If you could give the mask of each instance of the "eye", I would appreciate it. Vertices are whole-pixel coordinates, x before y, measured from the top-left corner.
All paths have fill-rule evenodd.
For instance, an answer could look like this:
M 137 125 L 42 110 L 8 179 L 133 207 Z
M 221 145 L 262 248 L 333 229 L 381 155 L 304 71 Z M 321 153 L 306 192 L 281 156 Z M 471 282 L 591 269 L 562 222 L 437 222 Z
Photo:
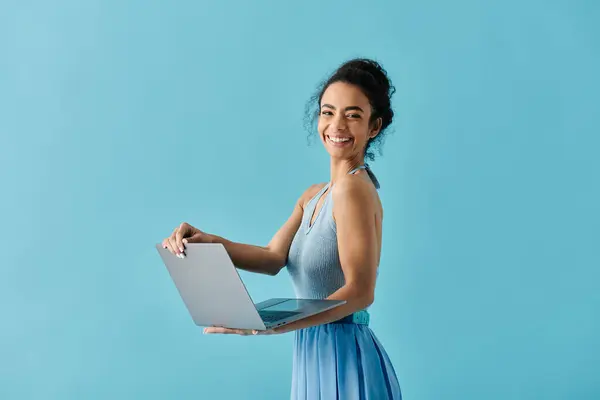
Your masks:
M 358 114 L 349 114 L 348 117 L 351 118 L 355 118 L 359 119 L 362 117 Z
M 322 111 L 321 114 L 324 115 L 333 115 L 331 111 L 324 110 L 326 111 Z

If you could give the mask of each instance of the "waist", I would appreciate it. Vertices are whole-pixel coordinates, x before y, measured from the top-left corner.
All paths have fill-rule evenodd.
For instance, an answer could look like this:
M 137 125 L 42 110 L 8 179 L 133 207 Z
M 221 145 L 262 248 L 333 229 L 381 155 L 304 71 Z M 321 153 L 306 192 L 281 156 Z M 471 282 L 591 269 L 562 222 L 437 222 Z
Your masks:
M 338 320 L 331 322 L 333 324 L 355 324 L 368 326 L 369 324 L 370 317 L 369 313 L 365 310 L 360 311 L 356 312 Z

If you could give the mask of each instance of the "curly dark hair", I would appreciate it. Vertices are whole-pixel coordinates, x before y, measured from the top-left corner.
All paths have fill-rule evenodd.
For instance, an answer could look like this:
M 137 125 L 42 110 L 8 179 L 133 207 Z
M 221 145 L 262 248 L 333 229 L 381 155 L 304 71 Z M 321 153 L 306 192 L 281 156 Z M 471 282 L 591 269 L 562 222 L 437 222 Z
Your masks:
M 357 58 L 345 62 L 330 76 L 322 83 L 318 87 L 317 91 L 306 104 L 305 115 L 305 127 L 309 132 L 309 138 L 313 135 L 320 109 L 321 99 L 326 89 L 335 82 L 344 82 L 359 87 L 368 99 L 372 108 L 370 123 L 374 123 L 378 118 L 382 118 L 382 125 L 378 135 L 368 140 L 365 150 L 365 159 L 374 160 L 375 156 L 371 148 L 375 147 L 381 155 L 381 146 L 387 133 L 386 129 L 392 123 L 394 112 L 391 106 L 391 99 L 396 90 L 387 74 L 386 70 L 375 60 L 364 58 Z

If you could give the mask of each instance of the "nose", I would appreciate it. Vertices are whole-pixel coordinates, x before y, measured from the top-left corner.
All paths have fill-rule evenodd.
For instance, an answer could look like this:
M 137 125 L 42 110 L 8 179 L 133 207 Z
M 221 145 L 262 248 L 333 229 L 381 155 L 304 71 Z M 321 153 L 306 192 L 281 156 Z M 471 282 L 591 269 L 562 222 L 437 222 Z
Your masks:
M 332 123 L 331 124 L 331 128 L 334 132 L 343 131 L 345 130 L 347 126 L 347 122 L 343 113 L 338 113 L 333 119 Z

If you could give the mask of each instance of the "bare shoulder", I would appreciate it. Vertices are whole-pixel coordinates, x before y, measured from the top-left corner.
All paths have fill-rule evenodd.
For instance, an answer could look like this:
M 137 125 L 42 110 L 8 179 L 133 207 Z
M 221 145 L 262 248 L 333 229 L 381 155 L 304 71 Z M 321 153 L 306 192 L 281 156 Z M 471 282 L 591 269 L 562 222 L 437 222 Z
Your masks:
M 362 177 L 355 175 L 346 175 L 339 179 L 339 180 L 334 186 L 332 194 L 335 200 L 341 200 L 347 198 L 354 198 L 359 201 L 370 201 L 373 196 L 373 189 L 372 184 Z
M 301 196 L 298 202 L 302 209 L 304 207 L 308 201 L 318 193 L 326 184 L 327 183 L 316 183 L 318 184 L 314 184 L 307 188 Z
M 334 187 L 332 193 L 335 209 L 335 204 L 349 205 L 350 202 L 364 210 L 368 210 L 382 215 L 382 209 L 380 200 L 377 191 L 371 182 L 363 177 L 356 175 L 346 175 L 340 179 Z

